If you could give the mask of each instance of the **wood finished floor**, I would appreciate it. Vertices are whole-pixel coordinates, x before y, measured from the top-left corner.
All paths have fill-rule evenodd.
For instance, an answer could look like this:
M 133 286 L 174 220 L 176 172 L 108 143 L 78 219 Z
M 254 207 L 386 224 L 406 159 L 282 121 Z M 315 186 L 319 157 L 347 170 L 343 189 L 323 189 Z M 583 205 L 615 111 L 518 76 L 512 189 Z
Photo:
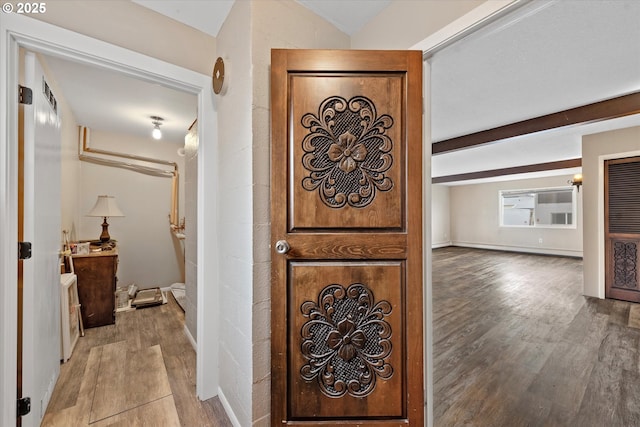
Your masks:
M 599 300 L 582 296 L 582 261 L 569 258 L 540 256 L 458 248 L 442 248 L 433 251 L 434 382 L 434 417 L 436 427 L 461 426 L 528 426 L 623 427 L 640 426 L 640 305 L 613 300 Z M 202 402 L 195 397 L 195 353 L 183 333 L 184 314 L 170 297 L 170 304 L 118 315 L 116 325 L 89 329 L 79 341 L 69 362 L 61 366 L 61 373 L 42 425 L 59 427 L 82 426 L 232 426 L 217 398 Z M 164 368 L 153 384 L 126 381 L 143 359 Z M 105 389 L 96 390 L 102 373 Z M 163 375 L 167 378 L 170 392 L 165 388 Z M 111 371 L 101 365 L 110 361 Z M 127 371 L 125 358 L 131 366 Z
M 434 418 L 436 427 L 459 426 L 530 426 L 621 427 L 640 426 L 640 310 L 638 305 L 614 300 L 601 300 L 582 296 L 582 260 L 569 258 L 508 253 L 451 247 L 433 250 L 434 388 Z
M 204 426 L 232 427 L 218 398 L 213 398 L 203 402 L 195 396 L 195 352 L 183 332 L 184 314 L 170 295 L 169 302 L 165 305 L 117 314 L 116 325 L 87 329 L 85 336 L 80 338 L 69 361 L 61 366 L 61 372 L 41 426 L 54 427 L 90 426 L 95 427 L 111 426 L 196 427 Z

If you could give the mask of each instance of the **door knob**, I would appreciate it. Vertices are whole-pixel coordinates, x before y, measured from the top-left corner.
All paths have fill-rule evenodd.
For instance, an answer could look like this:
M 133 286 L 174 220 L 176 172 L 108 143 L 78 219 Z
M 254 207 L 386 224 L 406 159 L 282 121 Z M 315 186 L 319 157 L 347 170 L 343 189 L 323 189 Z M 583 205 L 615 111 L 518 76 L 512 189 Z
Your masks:
M 276 242 L 275 247 L 276 252 L 280 254 L 284 254 L 288 253 L 291 248 L 290 247 L 289 243 L 285 240 L 280 240 Z

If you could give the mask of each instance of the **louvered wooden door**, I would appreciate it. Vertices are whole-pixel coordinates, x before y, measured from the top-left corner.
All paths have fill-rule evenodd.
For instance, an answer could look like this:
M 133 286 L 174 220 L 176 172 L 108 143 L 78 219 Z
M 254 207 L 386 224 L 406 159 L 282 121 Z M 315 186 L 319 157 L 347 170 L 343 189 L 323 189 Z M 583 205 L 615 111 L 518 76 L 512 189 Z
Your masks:
M 422 197 L 422 57 L 420 52 L 388 51 L 273 50 L 271 67 L 272 127 L 271 203 L 272 243 L 272 425 L 321 426 L 423 426 Z
M 640 157 L 627 158 L 605 161 L 605 183 L 606 261 L 606 297 L 635 302 L 640 302 L 640 278 L 638 272 L 638 268 L 640 248 Z

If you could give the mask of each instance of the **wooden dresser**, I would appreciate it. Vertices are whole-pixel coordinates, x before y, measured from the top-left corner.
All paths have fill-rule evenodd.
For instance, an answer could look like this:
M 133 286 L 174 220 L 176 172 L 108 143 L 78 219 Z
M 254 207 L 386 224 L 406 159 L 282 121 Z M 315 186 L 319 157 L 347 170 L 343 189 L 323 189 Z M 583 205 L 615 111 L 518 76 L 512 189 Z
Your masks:
M 84 255 L 73 255 L 74 270 L 77 277 L 77 286 L 83 324 L 85 328 L 97 327 L 115 323 L 115 294 L 117 279 L 118 253 L 116 248 L 109 251 L 94 252 Z

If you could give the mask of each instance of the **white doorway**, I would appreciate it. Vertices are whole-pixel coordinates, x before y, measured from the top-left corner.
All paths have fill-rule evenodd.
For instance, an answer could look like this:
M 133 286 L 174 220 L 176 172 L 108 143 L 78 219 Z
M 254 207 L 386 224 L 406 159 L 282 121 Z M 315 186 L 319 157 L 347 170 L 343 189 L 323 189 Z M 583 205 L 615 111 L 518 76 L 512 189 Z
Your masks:
M 150 57 L 38 21 L 13 14 L 4 14 L 2 18 L 2 31 L 0 35 L 0 98 L 7 100 L 6 111 L 0 118 L 0 171 L 0 235 L 6 236 L 0 243 L 0 273 L 2 305 L 0 327 L 0 425 L 13 425 L 15 421 L 16 377 L 16 332 L 17 233 L 17 122 L 18 50 L 22 47 L 31 51 L 114 70 L 142 80 L 150 81 L 197 95 L 198 99 L 198 132 L 200 140 L 198 151 L 198 258 L 208 262 L 198 264 L 197 363 L 197 395 L 204 400 L 216 395 L 218 390 L 217 311 L 217 244 L 209 244 L 216 241 L 216 194 L 212 190 L 205 194 L 204 182 L 215 182 L 217 159 L 215 99 L 211 90 L 209 77 Z

